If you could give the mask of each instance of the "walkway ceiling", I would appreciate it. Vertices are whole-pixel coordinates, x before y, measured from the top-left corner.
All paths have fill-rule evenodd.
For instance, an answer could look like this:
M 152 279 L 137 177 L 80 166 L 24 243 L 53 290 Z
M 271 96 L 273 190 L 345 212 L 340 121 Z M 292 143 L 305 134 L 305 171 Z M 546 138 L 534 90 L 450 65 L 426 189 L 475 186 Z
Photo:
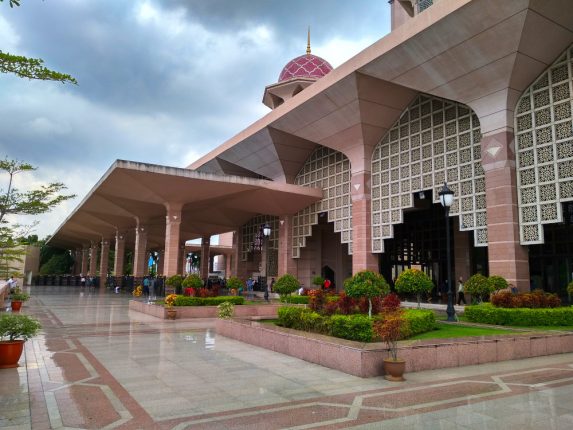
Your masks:
M 138 223 L 146 227 L 148 238 L 148 248 L 159 247 L 164 243 L 166 208 L 168 204 L 182 207 L 181 221 L 182 241 L 222 233 L 236 229 L 258 214 L 280 215 L 293 214 L 322 198 L 322 191 L 318 189 L 244 177 L 216 175 L 178 168 L 117 160 L 57 231 L 50 240 L 50 245 L 71 248 L 80 247 L 92 241 L 100 242 L 102 238 L 114 239 L 116 231 L 127 232 L 127 242 L 134 242 L 134 229 Z

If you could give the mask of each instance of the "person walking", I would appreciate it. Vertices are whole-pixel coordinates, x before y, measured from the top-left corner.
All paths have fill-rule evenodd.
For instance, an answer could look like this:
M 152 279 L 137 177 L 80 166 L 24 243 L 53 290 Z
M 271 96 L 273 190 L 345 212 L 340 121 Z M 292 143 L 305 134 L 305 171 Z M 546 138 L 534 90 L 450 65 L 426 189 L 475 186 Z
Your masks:
M 464 286 L 463 282 L 462 277 L 459 277 L 458 286 L 458 299 L 457 304 L 460 305 L 461 305 L 462 300 L 465 306 L 467 304 L 465 298 L 464 290 Z

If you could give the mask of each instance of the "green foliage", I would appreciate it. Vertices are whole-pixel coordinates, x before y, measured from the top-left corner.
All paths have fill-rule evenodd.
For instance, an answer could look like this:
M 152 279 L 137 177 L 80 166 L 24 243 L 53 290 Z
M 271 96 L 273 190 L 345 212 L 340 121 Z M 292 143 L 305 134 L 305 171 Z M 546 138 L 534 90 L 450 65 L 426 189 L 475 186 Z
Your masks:
M 20 1 L 22 0 L 9 0 L 9 4 L 12 9 L 15 6 L 20 6 Z M 3 2 L 3 0 L 0 0 L 0 2 Z
M 315 276 L 312 281 L 312 284 L 316 286 L 321 287 L 324 283 L 325 280 L 324 279 L 322 276 Z
M 11 341 L 19 339 L 26 340 L 36 335 L 41 328 L 41 324 L 37 320 L 22 314 L 5 313 L 0 316 L 0 340 L 7 340 Z
M 66 274 L 70 273 L 70 270 L 74 263 L 74 261 L 69 252 L 64 252 L 66 253 L 61 253 L 52 255 L 50 259 L 44 264 L 40 268 L 39 273 L 43 275 L 54 274 Z
M 53 71 L 43 66 L 43 59 L 29 58 L 11 54 L 0 51 L 0 73 L 10 73 L 22 78 L 41 80 L 58 81 L 64 83 L 69 82 L 67 83 L 77 84 L 77 80 L 68 74 Z
M 359 298 L 364 297 L 368 299 L 369 303 L 369 317 L 372 317 L 372 298 L 384 295 L 390 291 L 390 287 L 382 275 L 369 271 L 362 271 L 357 273 L 351 278 L 347 279 L 344 283 L 345 292 L 348 297 Z
M 571 281 L 567 286 L 567 292 L 569 295 L 573 295 L 573 281 Z
M 226 301 L 218 305 L 218 317 L 222 319 L 229 319 L 233 317 L 234 311 L 234 304 L 228 301 Z
M 330 317 L 331 321 L 331 335 L 335 337 L 363 342 L 371 342 L 374 334 L 372 319 L 365 315 L 357 314 L 352 315 L 334 315 Z
M 402 333 L 404 326 L 403 310 L 398 309 L 398 310 L 385 314 L 382 319 L 375 322 L 374 325 L 374 330 L 380 339 L 387 344 L 391 357 L 395 362 L 397 359 L 397 346 L 398 342 L 402 337 Z
M 174 306 L 217 306 L 225 302 L 229 302 L 235 305 L 244 305 L 244 297 L 232 296 L 203 297 L 194 297 L 182 296 L 178 295 L 174 302 Z
M 418 302 L 418 307 L 420 307 L 420 299 L 421 295 L 430 293 L 434 286 L 434 285 L 430 278 L 423 272 L 415 268 L 411 268 L 403 271 L 398 277 L 395 284 L 396 291 L 401 294 L 415 294 Z
M 226 285 L 228 289 L 234 289 L 238 290 L 238 289 L 243 287 L 244 283 L 237 277 L 235 276 L 231 276 L 227 281 Z
M 430 331 L 434 329 L 436 325 L 435 315 L 433 311 L 425 309 L 409 309 L 404 311 L 403 315 L 404 323 L 402 329 L 402 338 L 406 338 Z
M 547 308 L 538 308 L 534 309 L 528 308 L 499 308 L 488 303 L 484 304 L 465 307 L 464 315 L 469 321 L 487 324 L 518 326 L 568 326 L 573 325 L 573 307 Z
M 273 287 L 274 292 L 278 293 L 282 297 L 289 295 L 296 291 L 300 288 L 300 284 L 298 280 L 293 276 L 289 274 L 285 274 L 278 279 L 275 283 Z
M 281 326 L 298 330 L 329 334 L 329 329 L 328 324 L 329 318 L 321 315 L 308 308 L 284 306 L 278 309 L 278 324 Z
M 476 297 L 481 301 L 488 297 L 493 292 L 492 285 L 488 281 L 486 277 L 480 274 L 475 274 L 468 279 L 464 284 L 464 292 Z
M 11 294 L 11 301 L 19 301 L 23 302 L 29 300 L 30 296 L 30 295 L 24 292 L 23 292 L 18 288 L 16 291 Z
M 488 278 L 488 283 L 493 292 L 503 289 L 508 289 L 509 285 L 506 279 L 501 276 L 495 275 L 493 275 Z
M 294 295 L 296 296 L 285 296 L 281 297 L 281 302 L 291 304 L 308 304 L 309 302 L 309 296 L 298 296 Z
M 190 274 L 184 279 L 183 280 L 181 284 L 183 288 L 190 288 L 199 289 L 203 287 L 203 281 L 198 274 Z
M 177 274 L 170 277 L 166 278 L 165 283 L 168 286 L 173 287 L 177 295 L 182 293 L 182 286 L 183 278 L 182 276 Z

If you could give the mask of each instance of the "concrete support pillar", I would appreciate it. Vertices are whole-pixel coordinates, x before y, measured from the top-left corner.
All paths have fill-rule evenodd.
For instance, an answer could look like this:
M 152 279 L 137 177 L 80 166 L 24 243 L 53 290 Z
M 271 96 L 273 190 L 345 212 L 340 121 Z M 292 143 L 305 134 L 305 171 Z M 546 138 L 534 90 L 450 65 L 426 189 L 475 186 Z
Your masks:
M 164 272 L 164 268 L 165 252 L 164 250 L 160 250 L 158 255 L 157 268 L 157 274 L 158 276 L 162 276 Z
M 107 239 L 103 239 L 101 243 L 100 267 L 99 273 L 102 280 L 106 280 L 108 273 L 109 265 L 108 261 L 109 259 L 110 241 Z M 101 280 L 100 283 L 101 286 Z
M 169 277 L 182 272 L 179 270 L 180 260 L 180 235 L 181 213 L 181 205 L 167 205 L 166 224 L 165 243 L 163 269 L 163 275 Z
M 529 291 L 530 286 L 528 253 L 526 247 L 520 245 L 519 222 L 517 200 L 515 155 L 514 150 L 514 136 L 512 131 L 501 131 L 484 136 L 481 143 L 482 155 L 482 163 L 485 173 L 488 232 L 488 245 L 489 275 L 501 275 L 521 291 Z
M 201 279 L 207 279 L 209 273 L 210 253 L 210 236 L 202 236 L 201 247 L 200 272 Z
M 292 252 L 293 238 L 292 229 L 293 215 L 288 215 L 279 217 L 279 231 L 278 254 L 278 277 L 282 276 L 286 274 L 290 274 L 298 278 L 298 264 L 297 260 L 292 258 Z
M 89 275 L 94 277 L 97 273 L 97 264 L 99 247 L 97 243 L 96 242 L 92 242 L 90 250 L 90 254 Z
M 149 265 L 150 253 L 151 252 L 147 251 L 145 256 L 144 265 L 144 276 L 148 276 L 149 274 Z
M 144 276 L 145 270 L 147 251 L 147 231 L 146 226 L 138 225 L 135 230 L 136 235 L 135 240 L 135 245 L 133 259 L 133 273 L 134 277 L 140 277 Z
M 232 260 L 232 254 L 227 253 L 227 254 L 224 255 L 225 261 L 225 277 L 228 278 L 234 275 L 233 271 L 232 273 L 232 268 L 231 264 Z
M 88 274 L 88 268 L 89 252 L 89 248 L 85 246 L 82 250 L 81 270 L 81 274 L 85 276 L 86 275 Z
M 81 272 L 82 268 L 82 248 L 76 248 L 74 251 L 74 263 L 73 274 L 78 276 Z
M 183 245 L 179 247 L 179 257 L 177 263 L 177 273 L 183 275 L 184 275 L 185 266 L 186 258 L 186 254 L 185 245 Z
M 353 255 L 352 256 L 352 274 L 365 270 L 369 270 L 379 273 L 378 257 L 372 253 L 372 248 L 371 244 L 372 238 L 371 213 L 371 176 L 370 172 L 361 172 L 352 175 L 351 184 L 352 210 Z
M 457 281 L 461 275 L 465 282 L 471 275 L 470 240 L 470 233 L 459 231 L 459 217 L 452 218 L 453 224 L 453 239 L 454 245 L 453 249 L 454 263 L 454 268 L 453 279 Z
M 124 269 L 125 247 L 125 233 L 116 232 L 115 245 L 114 268 L 114 276 L 124 276 Z

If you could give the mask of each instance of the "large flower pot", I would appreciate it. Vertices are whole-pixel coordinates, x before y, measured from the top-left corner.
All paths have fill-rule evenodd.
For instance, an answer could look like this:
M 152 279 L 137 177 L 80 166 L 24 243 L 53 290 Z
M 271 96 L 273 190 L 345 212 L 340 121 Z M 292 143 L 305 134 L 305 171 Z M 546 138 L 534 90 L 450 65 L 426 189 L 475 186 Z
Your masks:
M 385 379 L 396 382 L 405 381 L 405 379 L 403 376 L 405 369 L 405 361 L 401 359 L 394 360 L 389 358 L 385 359 L 383 365 L 385 373 Z
M 23 302 L 21 301 L 11 301 L 11 305 L 12 311 L 20 311 L 21 307 Z
M 11 368 L 18 367 L 18 362 L 21 356 L 23 349 L 24 344 L 24 340 L 15 340 L 13 341 L 0 341 L 0 369 L 5 368 Z
M 167 319 L 174 320 L 176 319 L 176 315 L 177 311 L 171 307 L 168 307 L 167 310 Z

